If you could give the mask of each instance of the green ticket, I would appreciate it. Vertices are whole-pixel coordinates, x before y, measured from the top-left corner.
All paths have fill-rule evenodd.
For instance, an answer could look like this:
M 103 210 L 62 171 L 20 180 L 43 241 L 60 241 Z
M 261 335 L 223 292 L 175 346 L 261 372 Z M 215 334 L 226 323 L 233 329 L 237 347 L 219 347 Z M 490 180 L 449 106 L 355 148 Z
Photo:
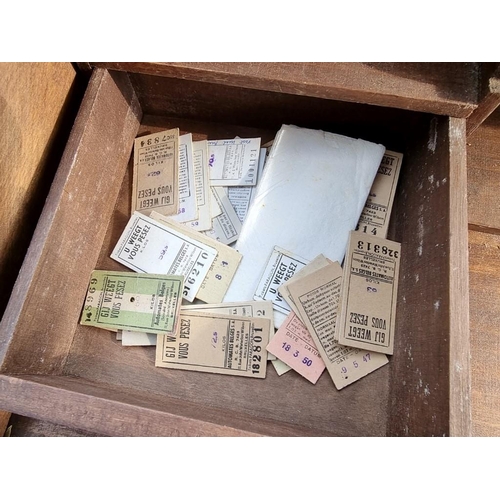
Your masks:
M 182 299 L 183 285 L 183 277 L 175 275 L 146 274 L 131 272 L 93 271 L 90 281 L 80 323 L 84 325 L 97 327 L 105 329 L 123 329 L 155 334 L 167 334 L 176 335 L 180 307 Z

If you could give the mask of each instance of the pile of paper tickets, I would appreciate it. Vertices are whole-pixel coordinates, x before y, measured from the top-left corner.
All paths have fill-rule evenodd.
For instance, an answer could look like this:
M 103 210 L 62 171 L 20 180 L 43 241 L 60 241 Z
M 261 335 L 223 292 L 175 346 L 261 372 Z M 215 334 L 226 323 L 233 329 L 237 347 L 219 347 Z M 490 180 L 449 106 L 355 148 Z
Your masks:
M 193 141 L 191 134 L 180 135 L 178 128 L 135 139 L 131 217 L 110 256 L 134 272 L 93 271 L 80 323 L 117 332 L 117 339 L 125 346 L 156 346 L 156 367 L 265 378 L 268 359 L 280 376 L 292 369 L 315 384 L 325 367 L 338 390 L 388 363 L 387 354 L 393 354 L 395 313 L 401 244 L 385 239 L 403 155 L 385 150 L 383 146 L 326 132 L 283 125 L 273 142 L 262 147 L 260 138 Z

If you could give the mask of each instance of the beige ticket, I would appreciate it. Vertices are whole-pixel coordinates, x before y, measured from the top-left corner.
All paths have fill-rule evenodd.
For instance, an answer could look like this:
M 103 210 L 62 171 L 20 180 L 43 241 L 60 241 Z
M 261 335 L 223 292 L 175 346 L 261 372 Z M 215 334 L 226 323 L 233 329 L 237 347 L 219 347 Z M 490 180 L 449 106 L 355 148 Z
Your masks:
M 332 261 L 328 259 L 322 254 L 320 254 L 304 267 L 299 270 L 287 281 L 278 288 L 279 293 L 282 295 L 294 313 L 302 320 L 301 313 L 295 304 L 293 296 L 289 292 L 288 286 L 293 283 L 316 271 L 325 267 L 332 263 Z
M 198 311 L 180 313 L 180 331 L 177 337 L 165 335 L 158 337 L 156 353 L 156 366 L 160 367 L 249 377 L 260 378 L 266 378 L 267 357 L 266 346 L 269 341 L 270 323 L 269 319 L 244 317 L 202 313 Z
M 179 201 L 178 185 L 179 167 L 179 128 L 135 138 L 134 146 L 134 159 L 132 201 L 132 212 L 137 211 L 147 215 L 153 209 L 164 215 L 172 215 L 177 214 Z
M 165 226 L 178 232 L 204 245 L 214 248 L 217 254 L 210 266 L 200 286 L 196 292 L 196 297 L 204 302 L 215 303 L 222 302 L 224 297 L 241 261 L 242 257 L 240 253 L 224 244 L 190 228 L 172 221 L 164 216 L 153 211 L 150 217 Z
M 341 389 L 388 363 L 387 355 L 340 345 L 335 339 L 334 335 L 341 289 L 342 269 L 337 262 L 333 262 L 288 284 L 288 289 L 301 315 L 302 320 L 311 335 L 327 369 L 337 389 Z
M 245 317 L 264 317 L 271 320 L 270 337 L 274 336 L 273 313 L 272 302 L 262 301 L 249 301 L 247 302 L 219 303 L 217 304 L 202 304 L 181 306 L 181 312 L 189 312 L 196 311 L 206 313 L 214 313 L 226 315 L 231 315 Z M 128 345 L 143 346 L 156 345 L 157 341 L 156 336 L 139 332 L 123 331 L 122 345 Z M 268 354 L 268 360 L 275 359 L 275 357 Z
M 386 239 L 393 204 L 403 156 L 402 154 L 390 151 L 386 151 L 383 157 L 365 205 L 359 220 L 356 230 Z
M 401 244 L 362 233 L 351 231 L 344 266 L 341 305 L 336 329 L 339 343 L 343 345 L 362 348 L 387 354 L 393 354 L 397 294 L 401 249 Z

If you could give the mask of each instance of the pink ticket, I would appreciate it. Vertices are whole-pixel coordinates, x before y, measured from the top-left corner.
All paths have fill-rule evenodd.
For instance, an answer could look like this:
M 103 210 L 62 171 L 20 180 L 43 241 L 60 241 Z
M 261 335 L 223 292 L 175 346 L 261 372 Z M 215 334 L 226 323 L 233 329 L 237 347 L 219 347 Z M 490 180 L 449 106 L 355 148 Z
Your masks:
M 291 312 L 283 324 L 277 331 L 275 335 L 267 347 L 267 351 L 274 355 L 312 383 L 315 384 L 325 368 L 325 364 L 322 360 L 313 340 L 307 329 L 294 312 Z

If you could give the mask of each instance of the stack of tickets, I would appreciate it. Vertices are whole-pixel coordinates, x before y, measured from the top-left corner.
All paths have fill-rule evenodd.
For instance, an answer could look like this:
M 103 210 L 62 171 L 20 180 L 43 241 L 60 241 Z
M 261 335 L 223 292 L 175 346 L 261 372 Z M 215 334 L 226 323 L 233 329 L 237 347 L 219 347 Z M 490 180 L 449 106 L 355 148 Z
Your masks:
M 279 375 L 294 370 L 314 384 L 326 368 L 338 390 L 388 363 L 387 354 L 393 354 L 395 309 L 401 245 L 385 240 L 403 155 L 387 151 L 380 145 L 327 132 L 283 125 L 270 147 L 261 147 L 261 138 L 245 138 L 193 141 L 191 134 L 179 135 L 178 128 L 135 139 L 131 216 L 110 256 L 129 270 L 119 272 L 95 271 L 91 277 L 80 323 L 113 331 L 124 346 L 156 346 L 156 367 L 265 378 L 268 359 Z

